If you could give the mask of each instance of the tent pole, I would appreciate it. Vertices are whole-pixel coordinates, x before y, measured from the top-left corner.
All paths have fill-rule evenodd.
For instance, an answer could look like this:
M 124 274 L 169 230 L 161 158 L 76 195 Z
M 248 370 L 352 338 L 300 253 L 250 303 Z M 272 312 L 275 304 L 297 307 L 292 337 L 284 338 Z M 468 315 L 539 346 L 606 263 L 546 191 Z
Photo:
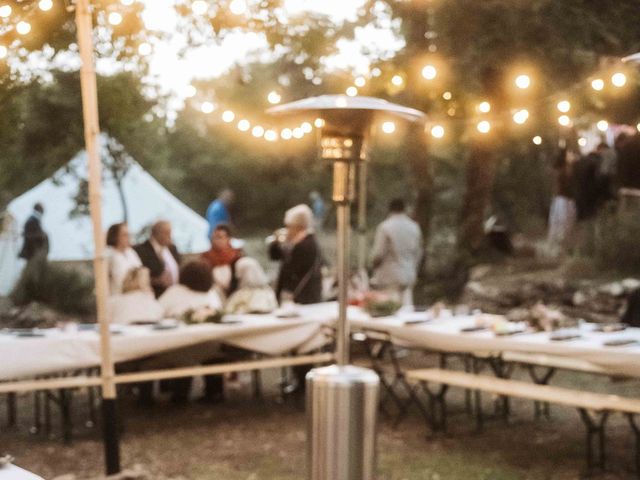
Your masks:
M 90 9 L 90 0 L 76 0 L 76 21 L 78 42 L 81 60 L 80 74 L 83 112 L 85 144 L 88 158 L 89 184 L 89 202 L 92 220 L 95 252 L 94 265 L 97 317 L 100 328 L 101 352 L 102 400 L 104 426 L 103 435 L 105 451 L 106 471 L 108 475 L 120 472 L 119 444 L 117 424 L 116 399 L 116 389 L 114 379 L 114 367 L 112 358 L 110 333 L 106 310 L 106 301 L 108 280 L 104 250 L 104 238 L 102 228 L 101 195 L 101 168 L 97 89 L 95 67 L 93 54 L 92 23 L 92 13 Z

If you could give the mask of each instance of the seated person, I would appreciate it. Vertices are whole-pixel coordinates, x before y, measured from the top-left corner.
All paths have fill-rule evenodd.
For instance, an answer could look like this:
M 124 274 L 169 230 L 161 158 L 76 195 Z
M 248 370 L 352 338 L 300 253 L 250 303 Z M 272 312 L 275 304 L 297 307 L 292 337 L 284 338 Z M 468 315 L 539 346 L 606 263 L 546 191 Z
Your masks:
M 190 310 L 196 310 L 207 307 L 218 311 L 222 309 L 222 302 L 217 292 L 212 289 L 213 283 L 211 272 L 208 265 L 202 261 L 191 261 L 181 268 L 179 275 L 179 283 L 170 287 L 162 294 L 158 300 L 164 311 L 166 317 L 176 318 L 180 317 Z
M 128 271 L 122 283 L 122 293 L 109 297 L 107 305 L 108 317 L 112 323 L 128 324 L 137 321 L 153 321 L 162 319 L 164 311 L 162 307 L 155 298 L 150 282 L 149 272 L 147 268 L 143 267 L 138 267 Z
M 123 293 L 123 283 L 130 270 L 143 266 L 138 255 L 132 247 L 130 243 L 128 227 L 126 223 L 117 223 L 108 228 L 106 237 L 109 280 L 109 290 L 111 295 L 115 295 Z
M 230 313 L 269 313 L 277 308 L 277 300 L 274 292 L 269 285 L 268 279 L 264 271 L 260 265 L 255 259 L 248 257 L 241 257 L 235 264 L 235 277 L 237 278 L 238 288 L 229 297 L 225 306 L 225 312 Z
M 229 294 L 235 287 L 235 281 L 233 277 L 233 265 L 243 254 L 242 250 L 233 247 L 231 243 L 232 237 L 231 230 L 229 226 L 225 224 L 220 224 L 215 227 L 211 236 L 211 249 L 201 254 L 201 260 L 208 265 L 213 275 L 215 285 L 221 294 L 225 296 Z
M 134 247 L 143 265 L 149 269 L 150 273 L 152 287 L 157 298 L 169 287 L 177 283 L 179 274 L 179 267 L 181 258 L 172 240 L 172 228 L 169 222 L 160 220 L 156 222 L 151 228 L 151 234 L 149 239 L 145 242 Z

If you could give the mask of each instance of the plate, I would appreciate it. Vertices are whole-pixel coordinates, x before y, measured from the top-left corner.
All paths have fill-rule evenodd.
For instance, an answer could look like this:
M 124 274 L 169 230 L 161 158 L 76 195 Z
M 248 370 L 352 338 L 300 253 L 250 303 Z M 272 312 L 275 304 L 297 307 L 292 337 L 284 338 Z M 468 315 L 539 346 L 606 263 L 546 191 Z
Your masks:
M 603 346 L 610 347 L 614 347 L 625 346 L 634 345 L 638 344 L 638 341 L 632 338 L 619 338 L 621 339 L 616 339 L 603 342 Z
M 627 328 L 627 325 L 623 323 L 615 323 L 611 324 L 601 324 L 596 326 L 593 331 L 596 332 L 607 333 L 623 331 Z
M 552 341 L 568 341 L 576 339 L 581 338 L 581 335 L 576 333 L 561 333 L 559 334 L 551 334 L 549 338 Z
M 489 329 L 485 326 L 472 326 L 468 327 L 465 327 L 460 329 L 461 334 L 462 333 L 467 333 L 480 332 L 488 330 Z

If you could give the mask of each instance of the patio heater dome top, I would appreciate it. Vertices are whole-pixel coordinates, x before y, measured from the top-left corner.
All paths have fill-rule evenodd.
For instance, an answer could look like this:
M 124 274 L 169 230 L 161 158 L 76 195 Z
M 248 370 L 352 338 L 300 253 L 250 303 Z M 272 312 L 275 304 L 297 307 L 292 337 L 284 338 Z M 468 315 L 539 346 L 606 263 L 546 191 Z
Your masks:
M 375 114 L 384 114 L 396 116 L 412 122 L 422 121 L 426 119 L 426 115 L 418 110 L 389 102 L 379 98 L 363 96 L 331 95 L 323 95 L 315 97 L 311 97 L 270 108 L 266 113 L 281 116 L 306 115 L 313 114 L 318 115 L 324 119 L 329 129 L 334 128 L 344 132 L 361 134 L 365 132 Z

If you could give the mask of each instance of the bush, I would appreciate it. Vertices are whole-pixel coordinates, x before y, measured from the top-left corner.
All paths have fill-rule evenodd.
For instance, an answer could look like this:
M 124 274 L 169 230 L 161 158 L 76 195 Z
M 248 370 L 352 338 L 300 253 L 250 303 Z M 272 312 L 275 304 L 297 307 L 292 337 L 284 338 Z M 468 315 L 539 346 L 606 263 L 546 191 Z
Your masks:
M 599 266 L 606 269 L 614 269 L 618 271 L 636 273 L 640 271 L 640 246 L 638 242 L 640 235 L 640 223 L 638 219 L 639 212 L 635 211 L 613 212 L 608 211 L 600 215 L 595 222 L 594 243 L 594 258 Z
M 95 312 L 94 283 L 92 277 L 85 273 L 76 270 L 70 267 L 48 262 L 44 256 L 32 258 L 27 264 L 19 280 L 10 295 L 11 300 L 15 305 L 22 306 L 34 301 L 42 303 L 63 313 L 84 315 Z

